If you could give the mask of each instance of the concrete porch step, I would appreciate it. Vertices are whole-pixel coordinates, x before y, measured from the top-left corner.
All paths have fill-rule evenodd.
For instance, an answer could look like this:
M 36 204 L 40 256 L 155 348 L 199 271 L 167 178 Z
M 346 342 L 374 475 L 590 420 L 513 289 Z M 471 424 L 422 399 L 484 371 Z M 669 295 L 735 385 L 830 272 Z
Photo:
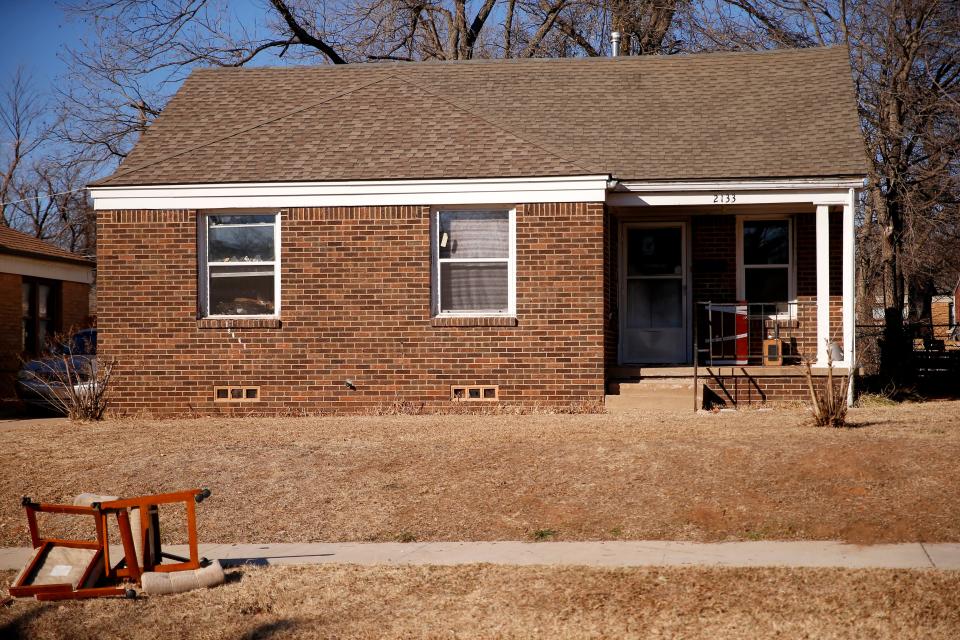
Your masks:
M 608 383 L 608 393 L 612 395 L 666 395 L 671 396 L 692 394 L 694 386 L 692 378 L 685 377 L 679 378 L 645 378 L 637 380 L 613 380 Z
M 650 378 L 635 380 L 613 380 L 608 383 L 608 394 L 604 400 L 607 411 L 613 413 L 641 409 L 681 411 L 694 411 L 694 386 L 692 378 Z

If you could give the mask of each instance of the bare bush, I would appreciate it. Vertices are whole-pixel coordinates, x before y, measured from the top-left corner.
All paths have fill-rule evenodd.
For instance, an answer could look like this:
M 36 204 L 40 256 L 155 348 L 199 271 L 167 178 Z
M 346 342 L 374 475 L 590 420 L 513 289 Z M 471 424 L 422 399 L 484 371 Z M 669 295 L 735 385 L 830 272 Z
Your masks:
M 38 403 L 63 414 L 75 421 L 102 420 L 108 404 L 108 392 L 116 362 L 112 359 L 106 360 L 79 351 L 71 339 L 58 342 L 46 357 L 24 363 L 19 376 L 20 385 L 29 390 Z
M 846 427 L 847 403 L 848 390 L 854 366 L 839 382 L 835 382 L 832 349 L 827 348 L 827 374 L 825 383 L 821 388 L 814 383 L 810 359 L 805 357 L 804 360 L 806 380 L 812 403 L 811 409 L 813 414 L 815 426 L 828 426 L 837 428 Z

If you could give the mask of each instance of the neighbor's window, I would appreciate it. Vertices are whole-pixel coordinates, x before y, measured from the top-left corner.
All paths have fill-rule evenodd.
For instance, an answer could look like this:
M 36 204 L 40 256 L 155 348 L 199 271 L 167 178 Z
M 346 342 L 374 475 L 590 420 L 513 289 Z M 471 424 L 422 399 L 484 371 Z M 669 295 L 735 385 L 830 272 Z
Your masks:
M 435 212 L 435 309 L 441 314 L 512 314 L 514 297 L 511 210 L 442 211 Z
M 204 316 L 274 316 L 278 313 L 279 291 L 278 262 L 279 244 L 278 216 L 274 214 L 210 214 L 205 217 L 202 232 L 202 303 Z
M 745 219 L 742 223 L 742 236 L 743 298 L 749 303 L 786 303 L 790 301 L 791 252 L 790 221 L 786 219 L 765 220 Z M 781 304 L 777 306 L 782 310 L 785 304 Z

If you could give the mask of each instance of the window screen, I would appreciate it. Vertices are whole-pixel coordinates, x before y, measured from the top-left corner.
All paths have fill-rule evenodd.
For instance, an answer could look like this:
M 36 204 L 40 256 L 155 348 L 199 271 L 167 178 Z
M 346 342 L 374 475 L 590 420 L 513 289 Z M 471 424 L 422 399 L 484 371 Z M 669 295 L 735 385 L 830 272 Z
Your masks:
M 510 268 L 511 252 L 509 211 L 441 211 L 437 213 L 436 228 L 437 261 L 435 271 L 437 282 L 438 310 L 442 313 L 507 313 L 510 306 Z

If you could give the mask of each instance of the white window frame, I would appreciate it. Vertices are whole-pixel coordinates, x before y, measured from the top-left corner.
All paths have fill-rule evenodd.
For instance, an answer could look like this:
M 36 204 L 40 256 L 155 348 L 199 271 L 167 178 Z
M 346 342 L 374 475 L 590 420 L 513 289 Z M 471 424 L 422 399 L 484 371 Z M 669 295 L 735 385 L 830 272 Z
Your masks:
M 432 207 L 430 228 L 431 240 L 431 266 L 432 316 L 437 317 L 514 317 L 516 313 L 516 205 L 485 204 L 483 205 L 457 205 Z M 479 263 L 484 262 L 497 263 L 508 262 L 508 309 L 503 311 L 440 311 L 440 265 L 447 262 Z M 499 258 L 440 258 L 438 233 L 440 226 L 440 213 L 475 212 L 478 211 L 508 211 L 509 254 L 507 259 Z
M 750 214 L 746 215 L 738 215 L 736 221 L 736 252 L 737 268 L 736 275 L 737 301 L 744 300 L 749 303 L 746 299 L 745 288 L 745 268 L 756 269 L 772 268 L 781 269 L 787 266 L 788 274 L 788 299 L 784 301 L 789 306 L 785 312 L 768 314 L 771 319 L 780 319 L 784 320 L 795 319 L 797 312 L 796 303 L 797 299 L 796 288 L 796 248 L 794 226 L 794 216 L 790 214 Z M 782 221 L 787 220 L 788 226 L 788 264 L 745 265 L 743 232 L 745 221 Z
M 198 217 L 198 261 L 200 317 L 214 319 L 275 319 L 280 317 L 281 309 L 281 211 L 275 210 L 213 210 L 202 212 Z M 214 266 L 237 266 L 238 262 L 208 262 L 208 218 L 215 215 L 241 216 L 246 215 L 275 215 L 274 230 L 274 261 L 243 262 L 244 266 L 274 266 L 274 314 L 209 314 L 209 267 Z

